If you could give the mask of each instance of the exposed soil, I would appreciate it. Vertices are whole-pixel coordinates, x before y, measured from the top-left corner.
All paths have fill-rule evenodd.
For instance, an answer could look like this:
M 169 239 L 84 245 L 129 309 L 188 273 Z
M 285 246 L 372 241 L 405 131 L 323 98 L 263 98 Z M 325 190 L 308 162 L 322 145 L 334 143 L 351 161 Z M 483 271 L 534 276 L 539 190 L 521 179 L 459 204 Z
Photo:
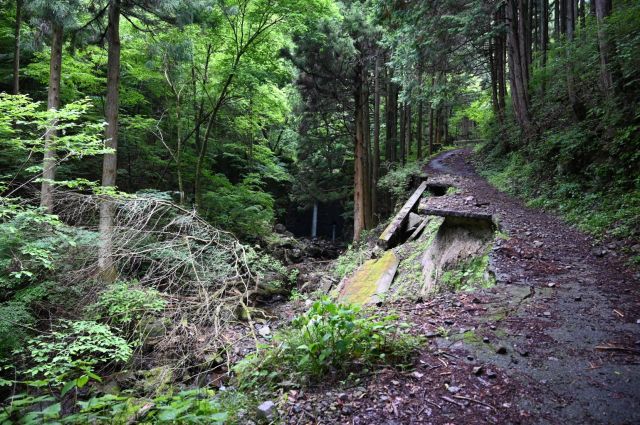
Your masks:
M 354 383 L 324 385 L 306 390 L 290 392 L 283 412 L 287 423 L 407 424 L 413 423 L 454 424 L 503 423 L 594 424 L 598 423 L 629 424 L 640 422 L 640 281 L 623 266 L 623 258 L 613 250 L 593 246 L 593 240 L 550 214 L 525 207 L 522 202 L 496 190 L 473 171 L 468 150 L 443 153 L 426 167 L 430 182 L 452 185 L 459 189 L 456 194 L 428 198 L 428 207 L 483 212 L 496 215 L 507 237 L 498 239 L 491 254 L 491 266 L 498 282 L 493 288 L 472 292 L 446 293 L 419 303 L 400 301 L 380 307 L 400 312 L 413 326 L 413 332 L 426 336 L 430 342 L 407 371 L 389 369 L 373 372 Z

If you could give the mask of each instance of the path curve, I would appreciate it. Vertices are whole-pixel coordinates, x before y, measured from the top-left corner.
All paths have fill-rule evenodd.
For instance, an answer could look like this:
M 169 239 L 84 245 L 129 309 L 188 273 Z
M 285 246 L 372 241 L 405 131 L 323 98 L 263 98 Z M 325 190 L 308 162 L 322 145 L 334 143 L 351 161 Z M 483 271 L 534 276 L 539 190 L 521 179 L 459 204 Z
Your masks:
M 458 193 L 429 198 L 427 205 L 434 208 L 468 210 L 494 214 L 506 236 L 498 237 L 491 253 L 491 268 L 497 279 L 495 287 L 473 292 L 443 293 L 418 303 L 405 300 L 381 307 L 400 313 L 412 326 L 412 331 L 431 341 L 408 371 L 389 368 L 369 374 L 346 388 L 328 384 L 289 394 L 287 405 L 287 423 L 419 424 L 640 424 L 640 282 L 624 266 L 614 250 L 592 247 L 593 240 L 549 213 L 527 207 L 519 200 L 498 191 L 474 171 L 469 150 L 457 150 L 441 154 L 424 167 L 429 180 L 455 186 Z

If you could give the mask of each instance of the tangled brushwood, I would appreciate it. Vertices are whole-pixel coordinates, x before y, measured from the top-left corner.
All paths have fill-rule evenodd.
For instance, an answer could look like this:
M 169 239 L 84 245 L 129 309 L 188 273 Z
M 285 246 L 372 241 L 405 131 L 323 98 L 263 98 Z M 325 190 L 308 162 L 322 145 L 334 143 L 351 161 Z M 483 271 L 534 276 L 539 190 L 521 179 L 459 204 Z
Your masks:
M 85 284 L 81 305 L 91 306 L 84 312 L 119 329 L 136 349 L 141 366 L 150 367 L 169 362 L 175 370 L 196 369 L 200 372 L 215 365 L 212 359 L 217 359 L 218 364 L 234 341 L 225 335 L 225 330 L 250 303 L 264 273 L 253 265 L 258 254 L 238 241 L 233 235 L 212 226 L 192 211 L 173 203 L 169 195 L 157 193 L 134 196 L 105 196 L 87 195 L 74 192 L 59 192 L 57 196 L 56 210 L 62 222 L 82 231 L 75 248 L 67 252 L 68 269 L 63 277 L 64 283 L 72 287 Z M 95 277 L 99 275 L 98 245 L 105 237 L 98 232 L 98 220 L 101 203 L 109 202 L 114 215 L 108 237 L 116 282 L 106 287 Z

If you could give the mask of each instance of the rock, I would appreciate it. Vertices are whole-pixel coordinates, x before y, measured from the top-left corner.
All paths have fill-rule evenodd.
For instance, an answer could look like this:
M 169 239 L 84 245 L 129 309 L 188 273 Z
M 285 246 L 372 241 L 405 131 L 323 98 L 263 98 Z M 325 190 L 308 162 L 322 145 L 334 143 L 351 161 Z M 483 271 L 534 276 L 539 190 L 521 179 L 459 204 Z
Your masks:
M 338 399 L 342 401 L 347 401 L 349 397 L 348 396 L 346 393 L 341 393 L 338 395 Z
M 491 379 L 495 379 L 497 376 L 497 375 L 494 371 L 490 370 L 487 370 L 486 372 L 486 376 Z
M 411 212 L 409 214 L 407 227 L 407 231 L 410 232 L 414 230 L 421 224 L 424 219 L 425 218 L 417 214 Z
M 472 202 L 474 199 L 474 197 L 472 196 L 468 196 L 463 199 L 467 202 Z
M 483 337 L 483 342 L 485 343 L 489 343 L 490 341 L 491 340 L 487 337 Z
M 275 405 L 273 401 L 269 400 L 264 402 L 257 407 L 257 414 L 259 418 L 264 420 L 269 421 L 273 420 L 275 415 Z
M 262 337 L 266 337 L 271 334 L 271 332 L 270 327 L 265 325 L 258 330 L 258 332 Z
M 472 369 L 472 373 L 477 376 L 480 376 L 483 372 L 483 367 L 481 366 L 477 366 Z
M 551 316 L 551 312 L 547 311 L 546 311 L 542 314 L 546 317 L 550 317 Z
M 553 282 L 549 282 L 547 286 L 551 288 L 554 288 L 556 285 L 557 284 Z
M 455 394 L 459 392 L 460 391 L 460 387 L 454 386 L 448 386 L 447 389 L 450 393 Z
M 425 374 L 415 371 L 411 374 L 414 378 L 418 379 L 422 378 L 424 375 Z
M 496 351 L 497 354 L 503 354 L 503 355 L 507 353 L 507 348 L 503 346 L 501 346 L 497 348 Z
M 536 240 L 533 243 L 534 247 L 537 248 L 541 248 L 544 244 L 543 242 Z
M 274 226 L 274 232 L 281 234 L 283 234 L 288 231 L 287 230 L 286 227 L 282 224 L 279 223 Z
M 532 233 L 530 231 L 526 231 L 528 232 L 525 232 L 526 237 L 527 236 L 531 236 Z
M 136 387 L 141 388 L 143 393 L 148 394 L 155 393 L 156 391 L 161 392 L 167 390 L 171 385 L 173 381 L 173 370 L 171 366 L 161 366 L 148 370 L 138 371 L 137 373 L 143 377 L 136 383 Z

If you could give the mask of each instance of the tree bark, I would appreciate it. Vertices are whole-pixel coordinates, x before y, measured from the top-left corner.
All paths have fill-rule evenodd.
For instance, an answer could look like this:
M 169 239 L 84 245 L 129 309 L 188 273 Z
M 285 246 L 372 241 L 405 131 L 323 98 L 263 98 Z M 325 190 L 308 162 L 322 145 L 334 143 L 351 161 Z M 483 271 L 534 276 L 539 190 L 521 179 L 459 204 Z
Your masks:
M 560 2 L 564 0 L 554 0 L 554 38 L 556 42 L 560 39 Z
M 386 127 L 386 139 L 385 144 L 386 160 L 389 162 L 397 162 L 397 157 L 396 153 L 398 116 L 397 112 L 398 108 L 398 94 L 397 85 L 392 82 L 392 73 L 390 70 L 388 79 L 387 90 L 386 117 L 387 118 Z
M 419 161 L 423 159 L 423 102 L 421 99 L 418 104 L 417 119 L 417 132 L 416 136 L 417 140 L 417 158 Z
M 366 229 L 366 209 L 365 194 L 366 186 L 365 181 L 366 177 L 365 138 L 363 125 L 364 119 L 365 107 L 362 94 L 363 89 L 362 72 L 362 63 L 356 66 L 354 81 L 355 125 L 354 156 L 354 232 L 353 241 L 359 240 L 362 231 Z
M 434 110 L 432 106 L 430 104 L 429 109 L 429 147 L 428 145 L 429 151 L 429 155 L 431 156 L 433 154 L 434 150 L 434 136 L 435 138 L 434 129 Z
M 372 204 L 373 212 L 377 211 L 377 183 L 379 178 L 380 156 L 380 134 L 381 120 L 380 113 L 381 105 L 380 82 L 380 77 L 381 59 L 380 52 L 378 52 L 375 63 L 374 78 L 374 139 L 372 167 Z
M 600 83 L 601 89 L 605 96 L 607 97 L 611 96 L 613 89 L 613 79 L 611 71 L 609 68 L 610 58 L 611 46 L 608 40 L 604 25 L 604 21 L 611 12 L 612 6 L 611 0 L 591 0 L 595 2 L 595 8 L 597 28 L 600 62 Z
M 373 190 L 372 163 L 371 135 L 370 128 L 370 114 L 369 105 L 370 97 L 368 68 L 363 56 L 362 79 L 362 105 L 364 109 L 362 116 L 362 129 L 365 146 L 364 154 L 365 176 L 365 228 L 369 229 L 373 227 L 373 198 L 372 194 Z
M 406 117 L 405 122 L 406 127 L 405 134 L 406 145 L 405 152 L 406 150 L 407 159 L 412 153 L 412 109 L 410 104 L 407 104 L 405 110 Z
M 406 103 L 403 102 L 400 106 L 399 112 L 400 118 L 400 133 L 398 142 L 399 144 L 399 150 L 400 162 L 404 167 L 406 160 L 405 142 L 406 134 Z
M 584 107 L 578 97 L 575 86 L 575 82 L 573 66 L 569 61 L 568 66 L 566 79 L 567 81 L 567 89 L 569 100 L 573 113 L 574 118 L 577 122 L 583 120 L 585 114 Z M 565 0 L 566 16 L 566 22 L 565 26 L 566 32 L 566 38 L 568 43 L 573 43 L 574 39 L 575 31 L 576 18 L 574 14 L 576 10 L 575 5 L 575 0 Z M 568 49 L 566 52 L 568 61 L 572 60 Z
M 520 7 L 522 0 L 508 0 L 506 7 L 506 17 L 508 25 L 507 41 L 508 47 L 508 58 L 512 101 L 517 121 L 521 127 L 526 128 L 530 126 L 528 88 L 528 70 L 526 56 L 524 50 L 524 34 L 521 33 L 525 30 L 522 22 L 524 16 L 521 12 Z
M 57 123 L 53 120 L 49 125 L 46 131 L 44 139 L 43 180 L 41 186 L 41 194 L 40 205 L 49 213 L 53 212 L 54 203 L 53 190 L 54 190 L 53 183 L 55 179 L 57 158 L 55 146 L 56 128 Z M 50 61 L 50 72 L 48 90 L 48 110 L 59 110 L 60 104 L 61 71 L 62 65 L 62 50 L 64 30 L 63 25 L 53 24 L 52 31 Z
M 105 114 L 107 126 L 105 132 L 105 146 L 114 152 L 105 154 L 103 158 L 102 186 L 106 188 L 114 188 L 116 184 L 117 170 L 118 122 L 119 96 L 120 64 L 120 38 L 119 29 L 121 0 L 110 0 L 108 15 L 109 19 L 107 32 L 108 46 L 107 71 L 107 88 Z M 100 203 L 100 217 L 99 226 L 100 240 L 98 258 L 99 269 L 101 277 L 104 281 L 113 281 L 116 277 L 116 272 L 113 260 L 113 242 L 112 237 L 115 206 L 111 200 L 107 198 Z
M 20 35 L 22 20 L 22 0 L 16 0 L 16 14 L 15 21 L 14 44 L 13 67 L 13 94 L 18 95 L 20 90 L 19 87 L 20 57 Z

